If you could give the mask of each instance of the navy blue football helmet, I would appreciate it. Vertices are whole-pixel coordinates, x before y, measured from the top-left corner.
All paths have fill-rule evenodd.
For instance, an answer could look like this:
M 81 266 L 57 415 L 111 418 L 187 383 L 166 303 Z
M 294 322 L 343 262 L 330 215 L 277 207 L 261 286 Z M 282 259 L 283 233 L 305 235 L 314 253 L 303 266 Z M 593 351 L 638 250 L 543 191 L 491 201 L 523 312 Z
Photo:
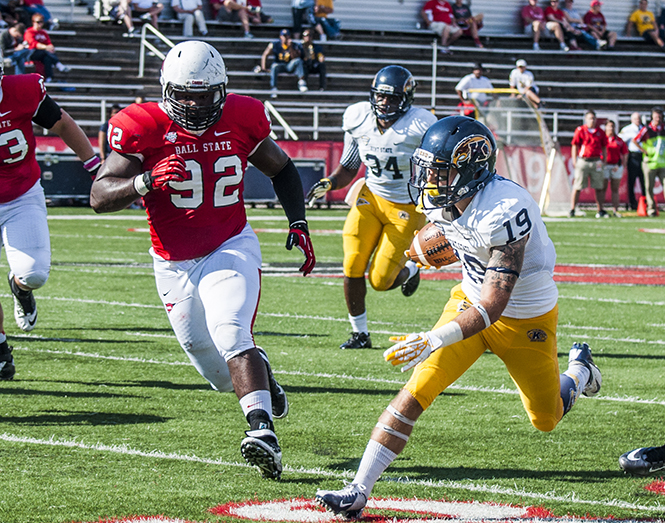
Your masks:
M 372 83 L 370 94 L 370 102 L 373 111 L 377 119 L 385 121 L 394 121 L 398 119 L 409 110 L 413 102 L 417 83 L 410 72 L 402 66 L 391 65 L 383 68 L 376 74 Z M 386 96 L 390 99 L 388 104 L 380 104 L 376 98 L 376 94 Z
M 495 173 L 496 153 L 496 141 L 491 131 L 483 124 L 475 119 L 463 116 L 451 116 L 442 119 L 431 126 L 423 136 L 420 146 L 414 151 L 411 160 L 411 176 L 409 184 L 409 191 L 415 204 L 419 204 L 426 208 L 449 208 L 459 201 L 471 196 L 481 189 Z M 449 183 L 449 172 L 452 167 L 456 170 L 456 176 Z M 412 188 L 418 193 L 414 200 Z

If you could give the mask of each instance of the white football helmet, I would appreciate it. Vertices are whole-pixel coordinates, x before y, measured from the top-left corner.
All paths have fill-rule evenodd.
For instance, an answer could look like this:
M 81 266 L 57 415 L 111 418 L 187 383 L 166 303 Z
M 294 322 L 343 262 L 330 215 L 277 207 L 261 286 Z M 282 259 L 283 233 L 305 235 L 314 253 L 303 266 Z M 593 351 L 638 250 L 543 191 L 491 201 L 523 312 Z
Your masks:
M 201 41 L 184 41 L 172 48 L 168 53 L 163 63 L 160 81 L 162 85 L 163 102 L 168 115 L 174 121 L 184 128 L 191 131 L 202 131 L 210 127 L 219 120 L 226 97 L 226 85 L 228 80 L 224 60 L 218 51 L 208 43 Z M 193 106 L 177 101 L 174 95 L 178 92 L 205 93 L 210 92 L 214 93 L 212 105 L 201 105 Z

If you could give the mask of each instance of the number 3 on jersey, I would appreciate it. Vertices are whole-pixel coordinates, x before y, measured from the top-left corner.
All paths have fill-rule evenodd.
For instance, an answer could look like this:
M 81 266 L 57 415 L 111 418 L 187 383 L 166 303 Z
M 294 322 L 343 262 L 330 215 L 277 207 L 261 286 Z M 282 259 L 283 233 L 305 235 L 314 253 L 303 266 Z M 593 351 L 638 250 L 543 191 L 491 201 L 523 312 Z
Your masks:
M 384 167 L 382 168 L 378 156 L 368 154 L 365 158 L 365 164 L 375 177 L 380 177 L 383 173 L 383 171 L 387 171 L 392 172 L 392 180 L 404 178 L 397 163 L 397 158 L 393 156 L 389 157 Z
M 218 158 L 214 164 L 214 173 L 220 176 L 215 183 L 213 207 L 222 207 L 234 205 L 240 201 L 239 193 L 243 175 L 241 160 L 237 155 Z M 198 161 L 189 159 L 185 163 L 187 171 L 190 173 L 191 179 L 180 182 L 170 182 L 169 186 L 173 189 L 186 194 L 171 194 L 171 201 L 177 208 L 193 209 L 198 208 L 203 202 L 204 197 L 202 167 Z

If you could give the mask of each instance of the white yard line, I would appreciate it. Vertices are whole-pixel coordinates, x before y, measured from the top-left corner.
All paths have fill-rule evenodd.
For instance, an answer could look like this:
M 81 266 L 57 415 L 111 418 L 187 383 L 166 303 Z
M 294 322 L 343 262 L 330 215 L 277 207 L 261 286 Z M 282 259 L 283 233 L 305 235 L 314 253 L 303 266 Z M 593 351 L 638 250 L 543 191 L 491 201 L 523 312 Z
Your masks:
M 578 498 L 574 492 L 566 495 L 533 492 L 522 489 L 508 488 L 497 485 L 480 484 L 469 482 L 422 480 L 411 480 L 407 478 L 398 478 L 384 477 L 380 481 L 437 488 L 461 490 L 508 495 L 537 500 L 563 502 L 582 505 L 590 505 L 649 511 L 662 511 L 664 507 L 660 504 L 652 505 L 640 505 L 620 500 L 586 500 Z M 223 461 L 211 458 L 202 458 L 197 456 L 172 452 L 152 451 L 143 451 L 124 445 L 88 444 L 75 440 L 58 440 L 53 436 L 49 439 L 41 439 L 4 433 L 0 435 L 0 440 L 13 443 L 63 447 L 101 452 L 105 452 L 139 457 L 201 463 L 229 467 L 250 468 L 248 464 L 244 463 Z M 333 478 L 346 479 L 354 477 L 356 471 L 346 470 L 337 472 L 316 468 L 294 467 L 285 464 L 284 470 L 288 472 Z

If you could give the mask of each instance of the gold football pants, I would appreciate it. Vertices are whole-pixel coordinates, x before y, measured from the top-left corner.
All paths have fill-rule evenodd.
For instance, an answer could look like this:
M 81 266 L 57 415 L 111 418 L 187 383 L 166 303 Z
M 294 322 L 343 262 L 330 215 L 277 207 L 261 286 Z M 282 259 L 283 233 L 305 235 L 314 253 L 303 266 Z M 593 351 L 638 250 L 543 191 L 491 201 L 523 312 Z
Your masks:
M 549 312 L 536 318 L 520 319 L 502 317 L 488 328 L 469 338 L 437 350 L 417 366 L 405 387 L 425 410 L 436 397 L 459 378 L 486 350 L 490 350 L 502 360 L 518 389 L 524 407 L 534 428 L 546 432 L 554 429 L 563 416 L 563 402 L 560 396 L 560 381 L 557 355 L 556 332 L 558 317 L 558 305 Z M 464 310 L 472 305 L 461 289 L 461 284 L 451 289 L 451 296 L 441 317 L 434 328 L 438 328 L 454 319 Z
M 343 243 L 344 257 L 343 268 L 345 276 L 351 278 L 363 278 L 367 269 L 370 285 L 377 291 L 387 291 L 393 284 L 398 274 L 408 260 L 404 252 L 409 249 L 415 232 L 423 227 L 427 217 L 415 211 L 414 205 L 393 203 L 374 194 L 365 186 L 360 192 L 355 204 L 351 209 L 346 219 L 343 231 Z

